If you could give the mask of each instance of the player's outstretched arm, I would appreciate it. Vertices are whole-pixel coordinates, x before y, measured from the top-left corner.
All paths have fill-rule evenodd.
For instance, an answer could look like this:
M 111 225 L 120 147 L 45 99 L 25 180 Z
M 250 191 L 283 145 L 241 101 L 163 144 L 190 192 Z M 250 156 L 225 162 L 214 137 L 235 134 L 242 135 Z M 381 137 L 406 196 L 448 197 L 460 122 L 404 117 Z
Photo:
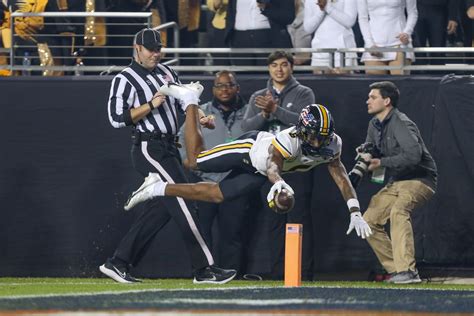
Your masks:
M 268 153 L 269 153 L 267 161 L 267 176 L 269 180 L 271 183 L 275 183 L 279 181 L 283 181 L 282 176 L 281 178 L 281 173 L 283 166 L 284 158 L 282 154 L 272 145 L 270 145 L 268 149 Z
M 338 187 L 345 201 L 352 199 L 357 199 L 356 193 L 353 187 L 350 182 L 347 172 L 339 157 L 328 164 L 328 169 L 331 176 Z
M 267 161 L 267 176 L 269 180 L 273 185 L 270 190 L 267 196 L 267 202 L 270 204 L 274 200 L 275 194 L 279 193 L 283 189 L 287 189 L 291 194 L 295 194 L 294 193 L 293 189 L 285 182 L 281 176 L 281 172 L 283 168 L 284 156 L 272 145 L 268 148 L 269 154 Z
M 356 230 L 357 235 L 364 239 L 370 236 L 372 232 L 369 226 L 366 222 L 362 217 L 360 210 L 360 206 L 357 198 L 356 193 L 350 181 L 346 170 L 339 157 L 328 164 L 328 169 L 331 176 L 335 182 L 344 198 L 351 214 L 351 218 L 348 230 L 347 230 L 346 234 L 349 234 L 352 230 Z

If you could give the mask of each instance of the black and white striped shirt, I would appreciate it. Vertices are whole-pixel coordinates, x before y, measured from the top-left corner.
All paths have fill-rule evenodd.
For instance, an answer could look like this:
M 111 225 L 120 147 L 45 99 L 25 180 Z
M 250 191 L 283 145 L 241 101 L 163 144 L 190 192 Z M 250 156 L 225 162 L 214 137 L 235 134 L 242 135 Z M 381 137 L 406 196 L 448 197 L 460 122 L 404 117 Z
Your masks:
M 134 124 L 131 118 L 130 109 L 138 107 L 152 100 L 153 95 L 160 89 L 158 88 L 168 82 L 180 83 L 177 75 L 172 69 L 167 66 L 160 64 L 151 72 L 144 68 L 134 60 L 131 65 L 113 78 L 111 86 L 108 105 L 108 113 L 110 122 L 114 128 L 120 128 Z M 179 130 L 178 115 L 177 111 L 181 111 L 181 107 L 180 102 L 172 97 L 167 96 L 165 102 L 159 107 L 151 112 L 137 123 L 135 128 L 142 132 L 147 132 L 158 131 L 164 134 L 176 135 Z

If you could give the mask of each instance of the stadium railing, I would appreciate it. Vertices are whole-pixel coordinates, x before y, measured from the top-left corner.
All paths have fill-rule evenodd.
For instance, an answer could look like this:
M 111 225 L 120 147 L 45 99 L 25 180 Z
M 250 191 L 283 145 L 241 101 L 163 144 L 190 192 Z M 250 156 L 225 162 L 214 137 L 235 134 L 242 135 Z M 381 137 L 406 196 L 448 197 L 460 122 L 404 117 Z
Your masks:
M 327 53 L 329 57 L 329 66 L 295 65 L 294 72 L 329 71 L 335 68 L 335 64 L 344 65 L 338 68 L 342 72 L 359 72 L 369 70 L 402 70 L 406 72 L 426 71 L 433 72 L 474 72 L 474 48 L 462 47 L 435 47 L 431 48 L 380 48 L 324 49 L 302 48 L 284 49 L 293 53 L 307 53 L 308 57 L 312 53 Z M 16 56 L 15 51 L 22 48 L 31 48 L 31 46 L 22 46 L 15 40 L 19 37 L 15 32 L 15 19 L 23 17 L 44 17 L 48 18 L 59 17 L 77 18 L 94 17 L 117 18 L 141 18 L 143 27 L 151 27 L 151 13 L 116 12 L 62 12 L 28 13 L 14 12 L 11 16 L 10 24 L 12 35 L 12 44 L 10 49 L 0 51 L 4 53 L 8 51 L 10 59 L 9 65 L 0 65 L 0 69 L 7 69 L 15 74 L 24 71 L 35 71 L 42 72 L 46 70 L 63 72 L 67 75 L 82 74 L 108 74 L 118 72 L 128 65 L 114 65 L 114 59 L 131 58 L 133 34 L 114 34 L 114 36 L 130 37 L 130 46 L 121 46 L 121 48 L 130 48 L 130 55 L 112 57 L 105 54 L 101 57 L 80 56 L 84 65 L 80 64 L 80 72 L 78 72 L 78 64 L 71 66 L 53 66 L 23 65 L 21 61 L 24 56 Z M 164 55 L 163 62 L 172 65 L 179 71 L 201 73 L 208 73 L 220 70 L 224 68 L 237 72 L 267 72 L 268 68 L 264 66 L 243 65 L 239 66 L 223 66 L 216 63 L 220 59 L 239 59 L 241 63 L 249 58 L 266 60 L 268 54 L 275 50 L 274 48 L 187 48 L 179 47 L 179 28 L 176 22 L 170 22 L 158 26 L 154 29 L 160 30 L 173 29 L 173 47 L 165 47 L 162 51 Z M 366 66 L 360 62 L 361 54 L 367 52 L 401 52 L 405 55 L 410 52 L 414 52 L 417 56 L 417 60 L 422 60 L 424 64 L 403 64 L 399 66 Z M 345 65 L 344 61 L 350 53 L 353 57 L 355 52 L 357 59 L 356 65 Z M 99 66 L 86 65 L 89 59 L 104 59 L 103 65 Z M 111 49 L 115 47 L 104 45 L 93 49 Z M 60 56 L 64 59 L 77 59 L 77 56 Z M 62 36 L 59 34 L 42 34 L 39 36 Z M 76 46 L 77 49 L 87 49 L 89 46 Z M 75 36 L 84 36 L 84 34 L 75 34 Z M 253 57 L 247 57 L 250 53 Z M 58 48 L 63 46 L 53 46 Z

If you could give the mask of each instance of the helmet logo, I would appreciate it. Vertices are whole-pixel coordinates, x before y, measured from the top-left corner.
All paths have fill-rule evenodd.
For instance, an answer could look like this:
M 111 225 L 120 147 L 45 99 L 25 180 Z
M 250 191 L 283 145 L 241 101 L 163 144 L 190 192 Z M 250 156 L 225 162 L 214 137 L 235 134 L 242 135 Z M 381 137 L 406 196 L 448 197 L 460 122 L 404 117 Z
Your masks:
M 311 113 L 310 113 L 308 108 L 304 108 L 301 112 L 301 114 L 300 116 L 302 121 L 305 126 L 310 125 L 310 122 L 314 121 L 315 119 L 314 115 Z

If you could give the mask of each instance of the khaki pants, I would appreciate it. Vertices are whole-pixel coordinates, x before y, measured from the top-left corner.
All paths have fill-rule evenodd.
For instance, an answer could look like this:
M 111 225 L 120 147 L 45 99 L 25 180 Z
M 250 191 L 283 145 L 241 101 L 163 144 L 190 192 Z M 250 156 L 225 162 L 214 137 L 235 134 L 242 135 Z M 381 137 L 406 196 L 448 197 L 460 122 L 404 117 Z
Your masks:
M 373 235 L 367 239 L 378 259 L 388 273 L 400 272 L 410 270 L 415 272 L 415 255 L 413 229 L 411 223 L 411 212 L 416 208 L 431 198 L 434 193 L 433 189 L 418 180 L 408 180 L 406 181 L 399 181 L 389 184 L 372 197 L 367 210 L 363 216 L 373 231 Z M 390 228 L 391 240 L 384 228 L 384 226 L 390 218 Z

